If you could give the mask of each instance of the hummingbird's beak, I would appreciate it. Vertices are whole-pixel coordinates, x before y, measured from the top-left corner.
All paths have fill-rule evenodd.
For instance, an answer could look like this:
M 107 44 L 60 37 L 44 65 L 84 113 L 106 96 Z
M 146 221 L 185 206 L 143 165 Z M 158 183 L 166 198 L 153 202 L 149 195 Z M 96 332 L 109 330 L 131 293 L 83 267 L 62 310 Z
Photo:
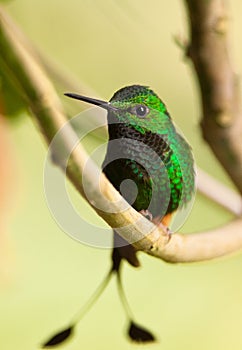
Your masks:
M 88 97 L 73 93 L 65 93 L 64 95 L 74 99 L 80 100 L 94 105 L 98 106 L 107 110 L 111 110 L 116 111 L 119 110 L 113 106 L 112 105 L 110 102 L 108 102 L 101 100 Z

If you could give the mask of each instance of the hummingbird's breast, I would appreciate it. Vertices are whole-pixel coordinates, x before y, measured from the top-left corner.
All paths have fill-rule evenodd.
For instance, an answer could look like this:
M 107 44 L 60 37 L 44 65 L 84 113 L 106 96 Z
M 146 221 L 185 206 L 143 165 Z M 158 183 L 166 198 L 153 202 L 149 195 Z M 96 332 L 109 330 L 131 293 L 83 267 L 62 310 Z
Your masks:
M 177 209 L 179 205 L 184 185 L 183 173 L 176 155 L 167 135 L 163 135 L 155 134 L 149 131 L 144 134 L 142 134 L 134 128 L 123 123 L 109 124 L 109 139 L 106 156 L 103 165 L 103 171 L 114 186 L 130 204 L 138 211 L 145 210 L 149 210 L 153 217 L 157 217 L 161 218 Z

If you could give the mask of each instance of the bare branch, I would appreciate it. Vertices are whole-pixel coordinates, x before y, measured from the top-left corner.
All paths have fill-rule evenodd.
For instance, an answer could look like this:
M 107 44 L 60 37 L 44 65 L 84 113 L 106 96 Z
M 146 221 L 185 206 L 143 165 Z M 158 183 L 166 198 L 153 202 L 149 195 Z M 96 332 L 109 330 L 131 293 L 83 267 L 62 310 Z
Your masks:
M 219 0 L 201 1 L 199 0 L 184 0 L 187 7 L 189 21 L 190 21 L 191 42 L 186 54 L 192 59 L 197 75 L 198 81 L 200 85 L 203 114 L 201 125 L 204 137 L 240 192 L 242 195 L 242 142 L 237 142 L 242 139 L 242 115 L 238 77 L 235 74 L 231 66 L 229 54 L 230 50 L 228 39 L 228 15 L 225 6 L 225 0 Z
M 68 90 L 78 91 L 79 93 L 97 97 L 101 99 L 101 97 L 88 86 L 80 83 L 78 79 L 68 71 L 68 72 L 57 62 L 34 46 L 23 33 L 20 28 L 16 26 L 14 22 L 8 17 L 8 22 L 11 23 L 12 30 L 14 30 L 16 40 L 18 40 L 32 56 L 42 64 L 44 68 L 53 80 L 58 82 L 62 86 L 63 86 Z M 242 198 L 234 191 L 230 189 L 211 176 L 207 174 L 201 169 L 197 168 L 197 187 L 198 191 L 221 206 L 225 208 L 235 215 L 238 216 L 242 215 Z M 176 43 L 184 50 L 187 46 L 187 41 L 178 36 L 174 37 Z M 93 124 L 94 128 L 96 124 L 100 126 L 100 115 L 98 118 L 94 115 L 88 122 Z M 104 138 L 106 138 L 107 129 L 102 131 L 99 130 L 99 134 Z M 78 104 L 79 111 L 81 107 L 79 103 Z
M 92 171 L 84 173 L 92 195 L 92 200 L 90 204 L 99 215 L 125 239 L 133 244 L 137 249 L 170 262 L 183 262 L 200 261 L 210 259 L 227 254 L 242 248 L 242 220 L 236 220 L 225 227 L 207 232 L 187 235 L 173 234 L 169 241 L 167 235 L 159 228 L 155 226 L 132 208 L 125 201 L 103 174 L 100 175 L 99 186 L 97 179 L 99 172 L 95 164 L 89 161 Z M 0 9 L 0 46 L 1 58 L 5 63 L 18 85 L 43 133 L 48 145 L 54 136 L 66 123 L 67 119 L 64 113 L 59 99 L 52 85 L 43 70 L 30 53 L 16 38 L 13 28 L 9 22 L 2 9 Z M 82 185 L 83 170 L 89 156 L 80 144 L 71 153 L 71 159 L 67 166 L 67 176 L 85 199 L 85 195 Z M 62 149 L 70 152 L 70 147 L 77 136 L 68 123 L 61 134 Z M 110 207 L 114 209 L 112 213 L 101 211 L 94 204 L 106 203 L 106 198 L 110 203 Z M 124 206 L 129 208 L 122 212 Z M 62 156 L 57 154 L 57 160 Z

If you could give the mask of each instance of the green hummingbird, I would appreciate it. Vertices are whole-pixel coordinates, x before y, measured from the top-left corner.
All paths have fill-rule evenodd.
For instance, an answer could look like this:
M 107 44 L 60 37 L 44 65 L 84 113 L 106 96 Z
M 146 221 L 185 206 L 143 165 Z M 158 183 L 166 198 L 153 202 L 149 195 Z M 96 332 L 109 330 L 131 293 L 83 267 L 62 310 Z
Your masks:
M 191 147 L 182 135 L 178 132 L 164 103 L 155 92 L 146 86 L 138 85 L 133 85 L 122 88 L 115 93 L 109 102 L 91 98 L 72 93 L 65 93 L 66 96 L 98 106 L 107 110 L 107 117 L 109 137 L 106 154 L 102 168 L 106 176 L 113 185 L 122 195 L 131 206 L 157 225 L 161 225 L 170 236 L 169 224 L 173 213 L 187 205 L 193 197 L 195 186 L 195 179 L 194 162 Z M 153 334 L 135 323 L 122 286 L 120 274 L 121 262 L 126 259 L 132 266 L 140 266 L 137 258 L 135 249 L 114 232 L 114 246 L 112 254 L 112 266 L 104 280 L 88 303 L 88 307 L 92 305 L 103 291 L 113 274 L 117 275 L 118 287 L 120 297 L 129 320 L 128 334 L 132 340 L 143 342 L 155 340 Z M 73 321 L 70 327 L 51 338 L 45 345 L 48 346 L 55 345 L 68 337 L 72 332 L 75 325 L 83 315 L 82 310 L 77 318 Z M 85 307 L 85 312 L 89 308 Z

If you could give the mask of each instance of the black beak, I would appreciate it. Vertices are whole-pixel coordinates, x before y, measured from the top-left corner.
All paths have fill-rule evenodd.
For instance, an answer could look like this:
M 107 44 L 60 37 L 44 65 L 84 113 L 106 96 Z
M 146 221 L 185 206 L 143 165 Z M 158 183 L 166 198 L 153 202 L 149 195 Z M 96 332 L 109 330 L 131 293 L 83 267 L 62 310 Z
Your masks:
M 74 99 L 80 100 L 91 104 L 96 105 L 109 111 L 110 110 L 116 111 L 118 110 L 116 107 L 112 106 L 110 102 L 108 102 L 101 100 L 96 99 L 88 97 L 73 93 L 65 93 L 64 95 Z

